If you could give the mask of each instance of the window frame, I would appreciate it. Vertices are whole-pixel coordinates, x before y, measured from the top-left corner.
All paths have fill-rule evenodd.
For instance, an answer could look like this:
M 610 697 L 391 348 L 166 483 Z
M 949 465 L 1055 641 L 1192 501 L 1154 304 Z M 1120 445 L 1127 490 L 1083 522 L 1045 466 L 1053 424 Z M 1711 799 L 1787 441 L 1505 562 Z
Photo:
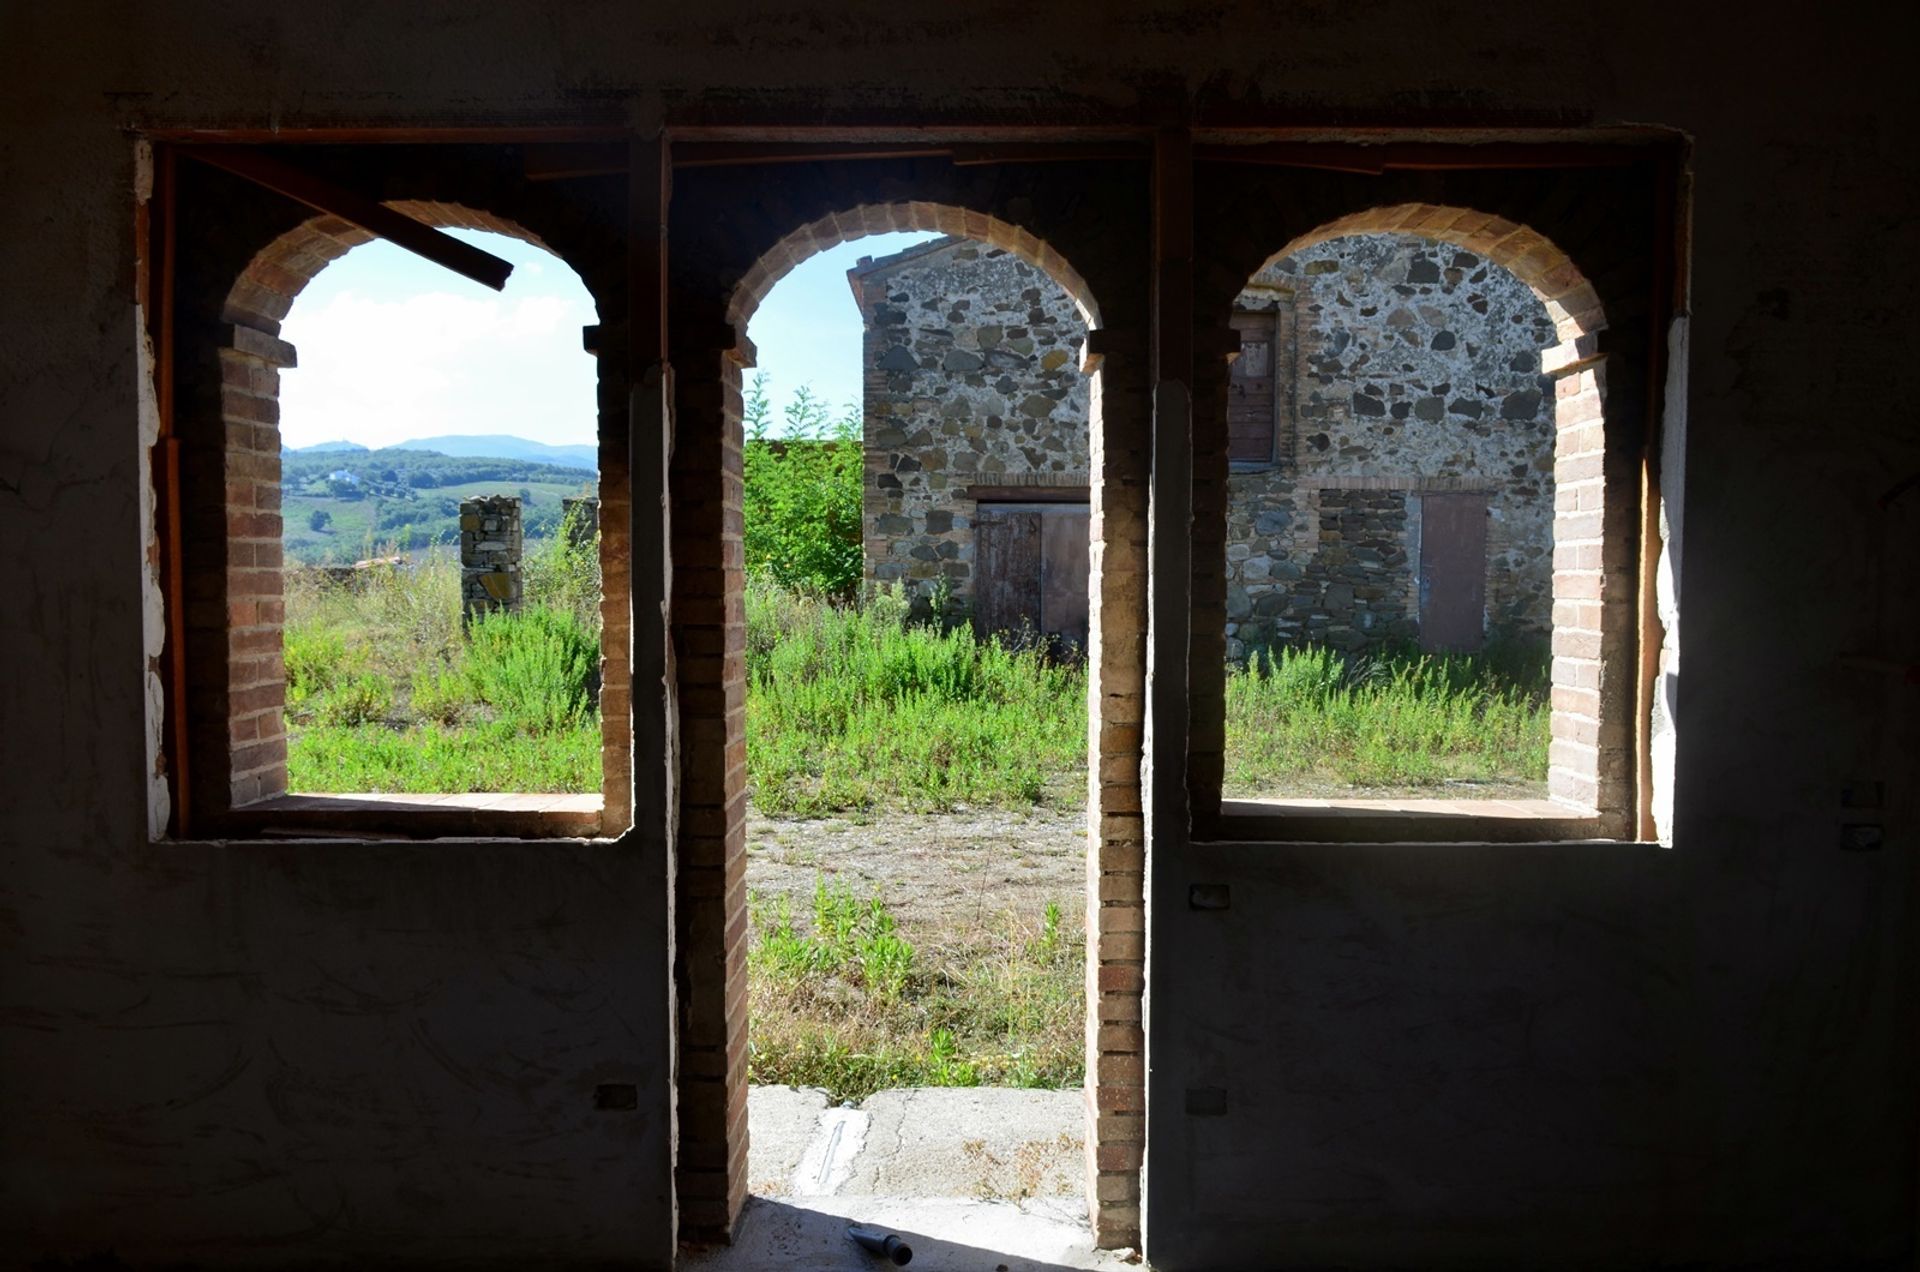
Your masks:
M 1661 552 L 1659 464 L 1667 331 L 1683 294 L 1684 223 L 1679 210 L 1684 144 L 1670 135 L 1584 143 L 1513 143 L 1483 165 L 1460 143 L 1267 143 L 1274 157 L 1256 143 L 1196 147 L 1196 160 L 1222 165 L 1349 171 L 1377 177 L 1395 171 L 1394 156 L 1405 155 L 1405 168 L 1474 173 L 1496 179 L 1515 170 L 1578 173 L 1593 169 L 1633 168 L 1656 215 L 1636 259 L 1650 280 L 1639 321 L 1649 336 L 1643 348 L 1602 327 L 1560 340 L 1543 362 L 1542 371 L 1556 383 L 1556 403 L 1581 387 L 1599 392 L 1606 407 L 1594 414 L 1605 444 L 1593 462 L 1604 467 L 1602 569 L 1632 583 L 1636 595 L 1607 598 L 1596 637 L 1618 647 L 1595 658 L 1615 699 L 1625 699 L 1625 742 L 1617 759 L 1604 747 L 1595 754 L 1597 794 L 1591 808 L 1563 802 L 1501 801 L 1403 801 L 1237 800 L 1223 796 L 1224 748 L 1210 758 L 1200 746 L 1189 746 L 1187 773 L 1192 838 L 1199 843 L 1451 843 L 1654 842 L 1651 747 L 1653 680 L 1663 640 L 1652 585 Z M 1224 702 L 1207 678 L 1201 639 L 1193 639 L 1186 711 L 1191 735 L 1216 727 L 1224 744 Z M 1211 481 L 1201 440 L 1208 427 L 1208 368 L 1195 366 L 1195 523 L 1212 512 L 1202 504 Z M 1625 429 L 1605 387 L 1608 362 L 1625 371 L 1640 418 Z M 1404 204 L 1401 225 L 1343 229 L 1323 236 L 1393 229 L 1420 234 L 1420 217 L 1437 206 Z M 1405 202 L 1389 196 L 1357 205 L 1344 219 L 1362 223 L 1368 211 Z M 1233 332 L 1210 341 L 1202 328 L 1195 344 L 1233 352 Z M 1196 535 L 1196 579 L 1216 568 Z M 1553 246 L 1522 221 L 1504 228 Z M 1192 621 L 1209 622 L 1205 605 L 1196 593 Z M 1268 256 L 1268 260 L 1304 246 L 1304 235 Z M 1555 622 L 1555 658 L 1561 657 L 1560 623 Z M 1631 693 L 1620 693 L 1619 680 L 1631 675 Z M 1472 242 L 1441 238 L 1472 250 Z M 1224 462 L 1222 476 L 1239 468 Z
M 602 583 L 600 780 L 593 791 L 574 794 L 505 791 L 434 795 L 288 793 L 285 789 L 284 557 L 280 549 L 278 372 L 294 365 L 295 351 L 278 336 L 278 320 L 303 285 L 351 247 L 381 237 L 420 253 L 487 255 L 437 231 L 455 226 L 504 233 L 543 247 L 582 278 L 604 318 L 606 297 L 583 266 L 523 227 L 524 208 L 497 215 L 458 201 L 468 173 L 428 173 L 424 184 L 452 187 L 424 198 L 364 206 L 365 222 L 330 205 L 356 197 L 316 177 L 312 191 L 248 176 L 254 155 L 289 168 L 325 167 L 332 154 L 390 154 L 362 139 L 314 139 L 289 163 L 247 136 L 143 140 L 147 186 L 136 200 L 137 285 L 151 370 L 148 477 L 154 515 L 147 586 L 164 626 L 150 711 L 154 779 L 150 786 L 150 836 L 157 842 L 217 839 L 498 840 L 572 841 L 620 837 L 632 824 L 630 653 L 623 652 L 631 617 L 627 404 L 623 377 L 598 354 L 596 324 L 582 333 L 585 352 L 599 360 L 597 421 Z M 183 268 L 182 168 L 201 158 L 290 201 L 254 220 L 288 227 L 276 236 L 219 241 L 219 227 L 194 242 L 207 258 L 225 257 L 253 242 L 256 254 L 218 306 L 209 297 L 215 274 Z M 175 327 L 183 271 L 193 275 L 183 336 Z M 627 255 L 621 238 L 615 260 L 597 262 L 601 274 L 623 273 Z M 526 196 L 527 207 L 551 214 L 554 204 Z M 235 689 L 236 667 L 244 661 L 253 672 Z M 254 639 L 243 648 L 235 644 L 236 627 Z M 479 144 L 509 145 L 481 135 Z

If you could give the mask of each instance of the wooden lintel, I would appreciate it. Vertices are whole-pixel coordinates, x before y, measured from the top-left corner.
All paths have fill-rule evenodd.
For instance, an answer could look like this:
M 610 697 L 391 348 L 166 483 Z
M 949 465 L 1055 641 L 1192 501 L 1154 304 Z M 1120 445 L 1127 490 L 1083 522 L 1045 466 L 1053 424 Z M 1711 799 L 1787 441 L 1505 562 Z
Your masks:
M 675 168 L 895 159 L 949 156 L 952 147 L 937 144 L 809 143 L 691 142 L 674 145 L 673 162 Z
M 991 143 L 955 145 L 949 150 L 956 166 L 1002 164 L 1099 161 L 1150 161 L 1153 153 L 1147 145 L 1108 142 L 1089 144 L 1055 143 Z
M 1646 146 L 1563 143 L 1481 143 L 1415 142 L 1364 144 L 1298 142 L 1196 145 L 1194 155 L 1195 162 L 1254 164 L 1375 175 L 1391 171 L 1512 170 L 1626 166 L 1646 160 Z
M 317 210 L 344 219 L 362 229 L 494 290 L 502 290 L 514 267 L 510 263 L 381 204 L 256 149 L 246 147 L 194 146 L 180 148 L 179 153 L 246 179 Z
M 544 181 L 619 174 L 626 172 L 629 146 L 624 138 L 611 141 L 570 144 L 529 144 L 522 149 L 523 175 L 530 181 Z
M 960 492 L 962 497 L 979 502 L 1002 503 L 1087 503 L 1090 498 L 1090 487 L 1084 484 L 1071 486 L 1010 485 L 973 485 L 966 487 Z

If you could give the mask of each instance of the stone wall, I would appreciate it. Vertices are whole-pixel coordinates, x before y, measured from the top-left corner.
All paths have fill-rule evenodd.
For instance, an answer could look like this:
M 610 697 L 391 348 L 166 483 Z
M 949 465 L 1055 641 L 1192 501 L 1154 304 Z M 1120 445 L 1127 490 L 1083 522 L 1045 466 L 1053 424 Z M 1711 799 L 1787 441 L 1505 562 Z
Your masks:
M 1552 385 L 1541 377 L 1540 350 L 1556 341 L 1555 327 L 1541 301 L 1515 276 L 1474 253 L 1408 235 L 1370 234 L 1331 239 L 1273 262 L 1259 272 L 1236 302 L 1242 310 L 1293 309 L 1295 340 L 1275 352 L 1282 417 L 1291 421 L 1273 465 L 1237 466 L 1229 476 L 1227 652 L 1235 660 L 1262 648 L 1308 640 L 1356 649 L 1418 637 L 1418 495 L 1424 491 L 1477 491 L 1488 495 L 1487 614 L 1489 635 L 1546 635 L 1551 623 L 1554 421 Z
M 521 503 L 516 496 L 484 496 L 461 502 L 460 510 L 463 619 L 469 620 L 477 614 L 492 610 L 519 610 L 522 597 L 521 561 L 523 550 Z
M 864 319 L 865 575 L 872 582 L 905 584 L 921 610 L 941 579 L 963 608 L 973 592 L 975 499 L 967 492 L 977 486 L 1088 486 L 1088 395 L 1081 364 L 1087 328 L 1068 293 L 1040 270 L 1004 249 L 965 239 L 946 238 L 856 266 L 847 274 Z

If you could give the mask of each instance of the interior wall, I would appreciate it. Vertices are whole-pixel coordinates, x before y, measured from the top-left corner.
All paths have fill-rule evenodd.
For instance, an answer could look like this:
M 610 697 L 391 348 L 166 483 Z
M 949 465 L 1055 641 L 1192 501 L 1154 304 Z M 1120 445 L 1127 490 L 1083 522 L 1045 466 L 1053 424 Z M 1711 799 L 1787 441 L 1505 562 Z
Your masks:
M 1904 1266 L 1913 1252 L 1913 786 L 1920 763 L 1913 536 L 1920 443 L 1900 378 L 1906 329 L 1890 320 L 1920 276 L 1903 209 L 1916 182 L 1911 78 L 1886 30 L 1839 13 L 1622 3 L 1563 12 L 1493 0 L 1468 23 L 1432 4 L 1268 9 L 1140 3 L 994 7 L 958 20 L 948 6 L 835 0 L 781 13 L 730 0 L 689 11 L 511 1 L 451 11 L 329 2 L 287 8 L 216 0 L 137 7 L 90 2 L 0 10 L 0 278 L 0 532 L 14 601 L 0 610 L 0 1010 L 0 1264 L 112 1251 L 131 1264 L 667 1262 L 669 1242 L 666 862 L 616 845 L 149 844 L 139 389 L 132 293 L 133 128 L 700 122 L 1255 122 L 1305 126 L 1671 126 L 1695 142 L 1685 547 L 1687 639 L 1670 847 L 1170 847 L 1152 915 L 1156 951 L 1188 950 L 1154 986 L 1153 1091 L 1149 1206 L 1191 1199 L 1193 1219 L 1149 1227 L 1155 1266 Z M 1189 882 L 1228 884 L 1230 911 L 1188 911 Z M 1881 808 L 1842 808 L 1842 786 L 1884 781 Z M 1843 851 L 1846 824 L 1879 824 L 1884 848 Z M 635 1111 L 595 1110 L 598 1087 L 632 1084 Z

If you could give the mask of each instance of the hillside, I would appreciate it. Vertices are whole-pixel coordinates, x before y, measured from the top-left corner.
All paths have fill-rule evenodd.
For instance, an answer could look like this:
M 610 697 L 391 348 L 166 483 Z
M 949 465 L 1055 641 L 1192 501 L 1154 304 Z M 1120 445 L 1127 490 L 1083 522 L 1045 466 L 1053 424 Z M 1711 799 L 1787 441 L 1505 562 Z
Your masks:
M 342 563 L 391 550 L 410 550 L 457 541 L 459 501 L 483 494 L 518 494 L 522 499 L 525 534 L 531 539 L 550 535 L 560 522 L 562 498 L 597 492 L 597 475 L 589 468 L 501 456 L 455 456 L 428 450 L 389 448 L 379 450 L 282 452 L 283 547 L 289 564 Z
M 595 470 L 598 461 L 597 446 L 590 444 L 549 444 L 509 435 L 442 435 L 398 443 L 393 449 L 435 452 L 452 457 L 502 457 Z

